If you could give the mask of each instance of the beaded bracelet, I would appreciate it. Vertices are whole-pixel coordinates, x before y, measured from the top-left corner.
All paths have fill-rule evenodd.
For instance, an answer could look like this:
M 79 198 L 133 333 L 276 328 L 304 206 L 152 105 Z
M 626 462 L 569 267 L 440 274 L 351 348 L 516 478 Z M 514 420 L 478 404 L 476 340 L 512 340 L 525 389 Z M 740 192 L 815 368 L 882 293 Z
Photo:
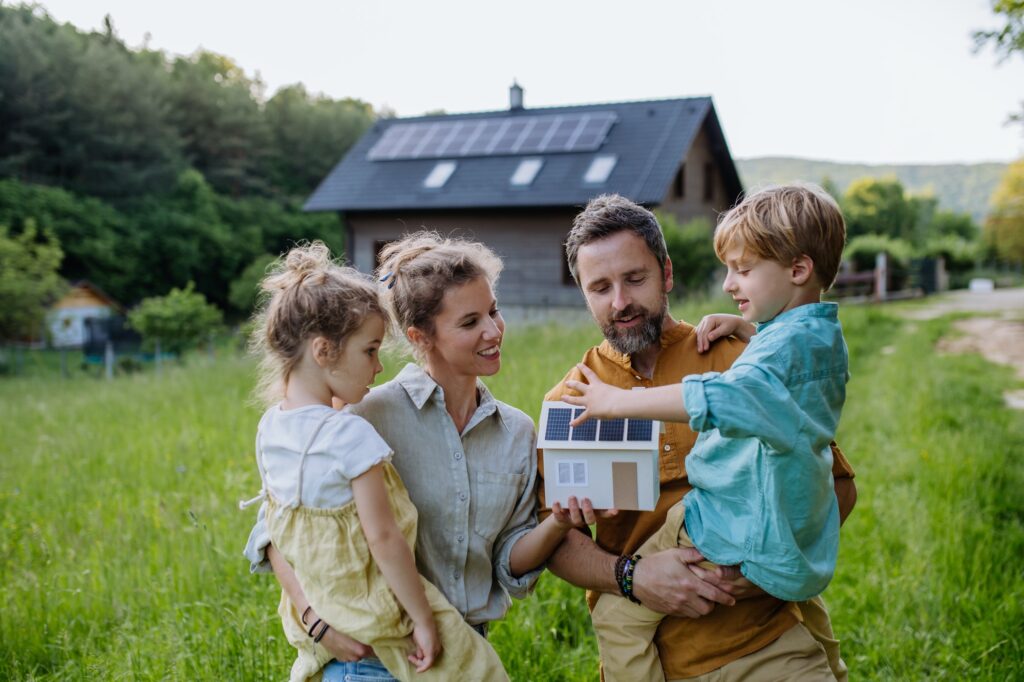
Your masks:
M 614 577 L 616 584 L 619 588 L 622 596 L 626 596 L 624 592 L 622 592 L 622 580 L 625 563 L 630 559 L 630 555 L 620 555 L 616 561 L 614 569 Z
M 635 568 L 642 556 L 640 555 L 635 555 L 628 558 L 624 565 L 622 575 L 622 580 L 620 585 L 620 589 L 625 597 L 634 603 L 640 604 L 640 600 L 635 597 L 633 593 L 633 581 Z

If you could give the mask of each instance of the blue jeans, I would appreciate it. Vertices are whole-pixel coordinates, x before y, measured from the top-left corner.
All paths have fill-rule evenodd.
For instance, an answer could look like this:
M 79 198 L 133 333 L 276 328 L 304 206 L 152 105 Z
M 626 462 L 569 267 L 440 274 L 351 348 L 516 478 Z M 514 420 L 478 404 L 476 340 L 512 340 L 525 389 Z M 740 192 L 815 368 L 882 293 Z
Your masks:
M 346 662 L 332 661 L 325 666 L 322 671 L 322 682 L 376 682 L 387 681 L 396 682 L 396 678 L 392 676 L 377 658 L 366 658 L 355 662 Z

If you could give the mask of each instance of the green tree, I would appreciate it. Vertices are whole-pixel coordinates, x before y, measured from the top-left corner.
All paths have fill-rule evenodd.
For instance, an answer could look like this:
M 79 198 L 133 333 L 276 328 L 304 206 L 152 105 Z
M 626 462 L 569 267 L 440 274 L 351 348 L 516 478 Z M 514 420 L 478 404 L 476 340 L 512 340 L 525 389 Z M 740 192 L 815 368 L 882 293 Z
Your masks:
M 334 100 L 321 96 L 310 96 L 303 85 L 297 84 L 282 88 L 266 103 L 265 118 L 270 131 L 271 149 L 267 162 L 269 179 L 278 191 L 287 195 L 304 196 L 308 195 L 375 120 L 372 108 L 368 103 L 353 99 Z
M 1000 184 L 992 195 L 990 212 L 985 225 L 985 240 L 994 250 L 1000 259 L 1013 262 L 1024 262 L 1024 158 L 1009 166 Z
M 31 222 L 21 233 L 12 236 L 6 226 L 0 225 L 0 300 L 4 301 L 0 308 L 0 341 L 9 341 L 35 337 L 42 325 L 48 305 L 55 301 L 65 287 L 57 272 L 63 255 L 59 243 L 50 234 L 40 233 Z
M 153 349 L 158 340 L 161 345 L 161 350 L 177 353 L 196 346 L 222 326 L 222 315 L 219 309 L 208 302 L 204 296 L 194 290 L 194 286 L 190 281 L 184 289 L 173 288 L 166 296 L 146 298 L 128 314 L 129 323 L 142 335 L 147 348 Z
M 847 226 L 848 238 L 852 239 L 858 236 L 870 234 L 883 235 L 891 238 L 912 241 L 914 237 L 918 208 L 906 196 L 903 185 L 896 178 L 862 178 L 851 183 L 844 194 L 841 203 Z
M 704 290 L 708 286 L 715 271 L 721 265 L 714 251 L 712 226 L 706 218 L 700 218 L 681 224 L 670 214 L 659 213 L 658 218 L 664 233 L 669 256 L 673 265 L 673 276 L 676 294 L 681 297 Z
M 277 260 L 277 257 L 271 254 L 262 254 L 250 263 L 242 272 L 236 280 L 231 283 L 229 296 L 229 300 L 232 306 L 236 311 L 247 314 L 252 312 L 256 304 L 258 296 L 260 283 L 266 275 L 268 266 Z

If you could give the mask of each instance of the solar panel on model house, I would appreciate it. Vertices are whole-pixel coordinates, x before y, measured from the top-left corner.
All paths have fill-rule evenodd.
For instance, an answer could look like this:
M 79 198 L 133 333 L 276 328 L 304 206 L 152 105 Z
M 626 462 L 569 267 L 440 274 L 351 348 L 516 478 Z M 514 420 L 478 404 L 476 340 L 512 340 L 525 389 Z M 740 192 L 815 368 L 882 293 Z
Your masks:
M 570 421 L 581 414 L 584 409 L 560 408 L 551 407 L 548 412 L 545 434 L 546 441 L 582 442 L 587 441 L 614 442 L 642 442 L 651 440 L 653 435 L 653 421 L 649 419 L 591 419 L 576 427 L 570 427 Z

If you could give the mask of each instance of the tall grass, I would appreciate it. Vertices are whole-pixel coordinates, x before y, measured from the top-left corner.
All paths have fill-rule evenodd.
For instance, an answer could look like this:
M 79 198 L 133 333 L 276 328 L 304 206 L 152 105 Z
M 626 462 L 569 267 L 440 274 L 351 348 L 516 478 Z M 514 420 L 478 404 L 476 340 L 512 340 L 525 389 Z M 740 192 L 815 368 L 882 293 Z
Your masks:
M 243 358 L 199 356 L 183 367 L 167 367 L 160 378 L 147 373 L 106 382 L 92 378 L 7 378 L 0 384 L 0 679 L 139 679 L 240 680 L 285 678 L 292 657 L 274 611 L 278 590 L 270 576 L 249 576 L 240 552 L 254 514 L 239 512 L 235 503 L 258 489 L 251 442 L 259 410 L 249 402 L 254 366 Z M 1000 392 L 1012 382 L 1007 372 L 972 356 L 936 356 L 931 349 L 949 322 L 907 325 L 874 308 L 849 308 L 842 311 L 854 372 L 839 440 L 858 471 L 859 505 L 844 529 L 838 576 L 826 594 L 850 666 L 860 679 L 1012 679 L 1024 664 L 1024 417 L 1001 406 Z M 508 617 L 492 629 L 492 639 L 514 680 L 596 680 L 596 649 L 580 591 L 547 574 L 529 599 L 516 603 Z M 600 335 L 592 325 L 572 328 L 548 325 L 508 333 L 502 372 L 488 382 L 498 396 L 536 417 L 542 396 Z M 695 320 L 701 309 L 680 311 Z

